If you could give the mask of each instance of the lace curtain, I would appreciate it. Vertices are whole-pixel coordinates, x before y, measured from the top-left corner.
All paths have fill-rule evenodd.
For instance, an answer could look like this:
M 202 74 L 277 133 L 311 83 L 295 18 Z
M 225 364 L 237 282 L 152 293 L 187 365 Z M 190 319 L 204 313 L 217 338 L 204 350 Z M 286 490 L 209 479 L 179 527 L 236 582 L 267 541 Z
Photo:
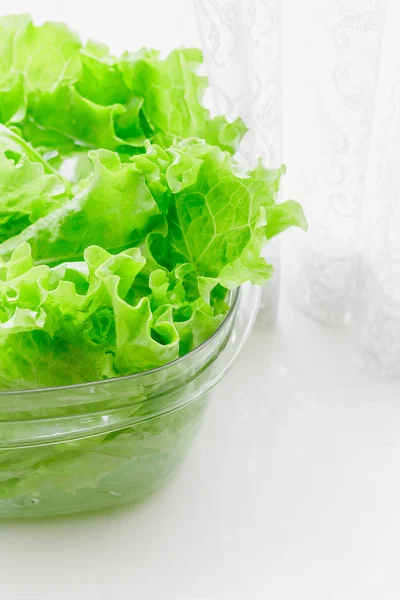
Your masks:
M 354 344 L 365 365 L 386 373 L 400 373 L 400 197 L 398 160 L 400 139 L 399 102 L 399 59 L 397 25 L 400 14 L 400 8 L 396 0 L 317 0 L 305 21 L 308 34 L 301 51 L 303 60 L 301 97 L 303 117 L 295 138 L 289 130 L 286 137 L 289 149 L 287 160 L 296 170 L 290 181 L 291 191 L 299 194 L 305 206 L 310 224 L 309 234 L 295 243 L 295 263 L 290 264 L 292 298 L 309 315 L 330 325 L 349 328 Z M 292 124 L 290 110 L 288 106 L 288 125 Z
M 283 131 L 283 157 L 289 168 L 284 194 L 302 201 L 311 227 L 307 235 L 292 234 L 284 268 L 290 282 L 290 297 L 307 314 L 331 326 L 348 328 L 356 348 L 367 366 L 386 373 L 400 373 L 400 170 L 397 163 L 400 155 L 400 54 L 397 47 L 400 6 L 396 0 L 310 0 L 306 3 L 293 0 L 264 0 L 240 1 L 198 0 L 202 37 L 207 53 L 214 91 L 225 112 L 242 114 L 253 129 L 253 137 L 247 140 L 248 155 L 261 154 L 269 165 L 280 161 L 281 155 L 281 135 Z M 276 305 L 277 291 L 269 289 L 265 301 L 267 306 Z M 283 96 L 280 90 L 283 73 Z

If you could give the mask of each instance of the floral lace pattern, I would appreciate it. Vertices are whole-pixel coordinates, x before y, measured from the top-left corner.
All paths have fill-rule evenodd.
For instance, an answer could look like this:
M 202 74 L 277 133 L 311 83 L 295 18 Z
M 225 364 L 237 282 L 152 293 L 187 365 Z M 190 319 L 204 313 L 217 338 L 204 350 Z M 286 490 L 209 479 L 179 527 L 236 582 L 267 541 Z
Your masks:
M 319 50 L 327 63 L 319 81 L 309 89 L 315 116 L 310 114 L 308 124 L 313 145 L 307 158 L 311 164 L 311 177 L 307 180 L 309 199 L 306 209 L 311 226 L 309 236 L 299 241 L 296 266 L 292 289 L 297 303 L 313 317 L 332 325 L 350 325 L 356 348 L 365 365 L 386 374 L 400 374 L 400 175 L 398 165 L 400 153 L 400 60 L 393 50 L 397 44 L 397 26 L 400 8 L 395 0 L 320 0 L 313 27 L 318 31 L 324 23 L 326 37 L 325 42 L 318 38 Z
M 353 313 L 354 330 L 358 350 L 368 365 L 390 374 L 400 373 L 400 178 L 398 160 L 400 153 L 400 60 L 393 50 L 397 42 L 397 22 L 394 2 L 389 2 L 385 32 L 371 151 L 365 210 L 362 226 L 362 241 L 361 248 L 362 260 L 359 281 Z
M 319 79 L 309 85 L 311 103 L 315 110 L 308 124 L 312 143 L 308 166 L 311 170 L 306 208 L 310 223 L 310 232 L 299 251 L 300 255 L 299 271 L 294 288 L 296 300 L 305 311 L 317 318 L 336 326 L 345 324 L 348 319 L 357 276 L 360 225 L 364 209 L 364 196 L 368 166 L 368 153 L 372 127 L 374 102 L 380 55 L 386 0 L 319 0 L 315 5 L 313 29 L 324 34 L 317 38 L 318 47 L 313 47 L 310 56 L 320 53 L 324 58 L 324 69 L 319 71 Z

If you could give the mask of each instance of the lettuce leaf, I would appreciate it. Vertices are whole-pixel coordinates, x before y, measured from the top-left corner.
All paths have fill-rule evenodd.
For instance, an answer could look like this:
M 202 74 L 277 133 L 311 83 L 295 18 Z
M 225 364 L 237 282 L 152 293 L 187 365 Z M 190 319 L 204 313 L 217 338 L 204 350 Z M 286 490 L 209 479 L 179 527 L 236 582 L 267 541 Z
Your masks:
M 59 263 L 66 260 L 82 258 L 85 248 L 92 244 L 100 244 L 107 249 L 115 249 L 129 247 L 147 226 L 151 217 L 159 212 L 156 204 L 145 182 L 144 176 L 131 164 L 122 164 L 118 155 L 106 150 L 92 151 L 89 155 L 93 165 L 93 172 L 82 185 L 82 189 L 69 201 L 28 227 L 20 234 L 0 244 L 0 255 L 9 256 L 23 242 L 29 242 L 34 260 L 38 262 Z
M 161 271 L 153 272 L 147 282 L 148 294 L 136 302 L 136 287 L 143 288 L 142 280 L 136 281 L 146 262 L 139 249 L 132 248 L 114 256 L 99 247 L 93 245 L 86 250 L 84 262 L 65 263 L 51 269 L 48 265 L 34 266 L 29 244 L 22 244 L 13 253 L 10 260 L 0 265 L 0 352 L 2 359 L 0 370 L 0 383 L 3 388 L 14 387 L 25 388 L 67 385 L 149 370 L 176 359 L 195 347 L 213 333 L 223 319 L 223 315 L 215 315 L 210 305 L 199 295 L 194 299 L 182 284 L 182 276 Z
M 61 23 L 46 23 L 39 27 L 35 26 L 28 15 L 8 15 L 0 19 L 0 123 L 15 123 L 23 121 L 27 117 L 28 103 L 28 94 L 34 90 L 50 91 L 62 83 L 74 81 L 80 69 L 80 53 L 81 44 L 78 36 Z
M 159 57 L 159 52 L 143 50 L 140 54 L 123 54 L 119 66 L 130 89 L 143 100 L 143 114 L 155 133 L 161 135 L 163 140 L 179 138 L 200 137 L 226 151 L 234 153 L 247 129 L 242 120 L 238 119 L 233 123 L 228 123 L 224 117 L 211 118 L 208 110 L 203 107 L 200 100 L 208 83 L 207 78 L 198 75 L 197 72 L 203 61 L 203 55 L 199 49 L 182 49 L 171 52 L 163 61 Z
M 0 242 L 4 241 L 22 231 L 27 227 L 52 211 L 63 205 L 68 199 L 68 186 L 61 176 L 55 173 L 35 151 L 24 144 L 23 140 L 4 127 L 0 125 Z
M 26 91 L 38 89 L 49 91 L 62 82 L 74 81 L 80 70 L 80 55 L 81 43 L 79 37 L 64 24 L 48 22 L 38 27 L 34 25 L 28 15 L 11 15 L 0 18 L 0 54 L 2 59 L 0 69 L 0 78 L 7 77 L 9 73 L 21 73 L 24 77 Z
M 200 100 L 208 80 L 196 73 L 204 58 L 198 49 L 177 49 L 163 60 L 155 50 L 143 49 L 136 53 L 125 52 L 121 57 L 113 57 L 106 46 L 90 41 L 84 46 L 76 34 L 60 23 L 49 23 L 36 27 L 28 15 L 0 17 L 0 55 L 2 59 L 0 66 L 0 121 L 6 124 L 18 125 L 24 137 L 35 146 L 44 150 L 56 147 L 64 156 L 83 148 L 94 149 L 98 147 L 130 153 L 143 152 L 146 139 L 161 141 L 166 146 L 175 140 L 198 136 L 230 152 L 234 152 L 247 129 L 240 118 L 231 124 L 222 116 L 212 119 Z
M 265 282 L 272 274 L 271 268 L 260 255 L 267 240 L 291 226 L 307 227 L 301 207 L 294 201 L 276 204 L 280 178 L 285 169 L 267 170 L 261 164 L 255 169 L 243 174 L 230 155 L 221 151 L 219 147 L 207 145 L 203 140 L 190 139 L 164 150 L 158 146 L 148 147 L 147 154 L 133 157 L 131 161 L 143 171 L 161 212 L 165 213 L 168 226 L 162 233 L 152 233 L 147 241 L 150 253 L 157 263 L 171 270 L 178 264 L 185 263 L 192 264 L 198 276 L 212 278 L 225 287 L 231 289 L 247 281 L 259 284 Z

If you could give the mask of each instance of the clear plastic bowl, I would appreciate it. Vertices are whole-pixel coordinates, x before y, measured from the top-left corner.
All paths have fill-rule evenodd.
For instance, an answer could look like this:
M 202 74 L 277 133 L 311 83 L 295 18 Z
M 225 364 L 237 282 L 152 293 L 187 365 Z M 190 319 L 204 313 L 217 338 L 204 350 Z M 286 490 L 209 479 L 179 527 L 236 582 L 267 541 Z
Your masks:
M 0 518 L 46 516 L 94 510 L 140 499 L 163 484 L 175 471 L 186 455 L 200 424 L 209 399 L 209 392 L 225 375 L 235 362 L 252 328 L 258 307 L 260 291 L 256 286 L 244 285 L 233 297 L 231 311 L 214 335 L 190 354 L 153 371 L 106 381 L 50 389 L 0 392 Z

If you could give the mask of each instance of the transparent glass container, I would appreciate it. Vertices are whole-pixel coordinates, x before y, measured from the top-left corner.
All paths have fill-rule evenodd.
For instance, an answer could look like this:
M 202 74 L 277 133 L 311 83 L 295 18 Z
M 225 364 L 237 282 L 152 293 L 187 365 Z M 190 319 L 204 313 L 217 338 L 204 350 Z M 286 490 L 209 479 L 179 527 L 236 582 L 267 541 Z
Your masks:
M 260 289 L 246 284 L 233 296 L 231 309 L 227 317 L 212 337 L 186 356 L 155 370 L 113 380 L 50 389 L 0 392 L 0 518 L 46 516 L 95 510 L 123 503 L 137 501 L 163 484 L 176 470 L 186 455 L 198 430 L 213 387 L 224 377 L 236 360 L 252 328 L 258 308 Z

